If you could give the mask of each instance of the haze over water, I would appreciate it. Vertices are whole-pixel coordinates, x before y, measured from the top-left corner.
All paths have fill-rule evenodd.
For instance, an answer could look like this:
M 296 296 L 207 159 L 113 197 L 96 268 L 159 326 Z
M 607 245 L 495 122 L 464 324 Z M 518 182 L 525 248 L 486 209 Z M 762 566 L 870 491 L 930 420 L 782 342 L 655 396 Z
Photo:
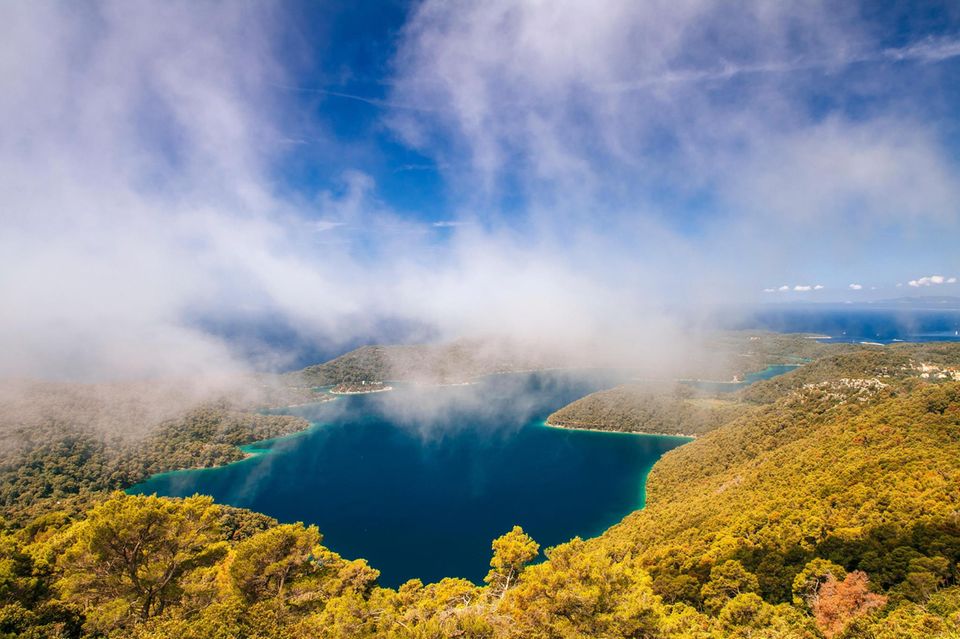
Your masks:
M 157 475 L 131 491 L 176 496 L 210 494 L 219 502 L 261 511 L 284 522 L 301 521 L 319 526 L 327 546 L 348 558 L 363 557 L 382 572 L 381 584 L 395 586 L 412 577 L 431 582 L 446 576 L 462 576 L 480 583 L 488 568 L 491 541 L 518 523 L 545 548 L 578 536 L 595 536 L 643 504 L 646 473 L 665 452 L 688 441 L 682 438 L 563 430 L 542 425 L 549 413 L 584 395 L 621 381 L 613 374 L 536 373 L 487 377 L 475 385 L 452 387 L 401 387 L 388 393 L 342 397 L 333 402 L 290 409 L 315 423 L 307 433 L 248 447 L 268 451 L 245 461 L 214 469 L 186 471 Z

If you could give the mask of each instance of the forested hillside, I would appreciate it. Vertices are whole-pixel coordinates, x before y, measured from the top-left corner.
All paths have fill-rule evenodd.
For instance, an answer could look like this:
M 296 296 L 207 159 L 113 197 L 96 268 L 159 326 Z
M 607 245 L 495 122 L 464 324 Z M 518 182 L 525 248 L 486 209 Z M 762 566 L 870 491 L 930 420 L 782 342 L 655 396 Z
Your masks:
M 261 414 L 253 409 L 267 402 L 302 401 L 310 396 L 296 389 L 249 384 L 212 391 L 185 384 L 76 384 L 33 382 L 17 382 L 0 386 L 0 512 L 12 518 L 41 502 L 50 503 L 75 495 L 126 488 L 156 473 L 183 468 L 210 467 L 244 458 L 239 446 L 305 429 L 309 423 L 294 416 Z
M 746 412 L 750 408 L 739 401 L 723 398 L 698 396 L 687 387 L 676 385 L 664 389 L 661 385 L 639 384 L 625 384 L 609 390 L 593 393 L 570 404 L 551 414 L 546 421 L 550 425 L 571 428 L 581 428 L 612 431 L 697 436 L 709 431 Z
M 960 351 L 955 343 L 926 343 L 920 344 L 904 343 L 884 347 L 868 346 L 853 352 L 831 354 L 788 374 L 753 384 L 742 392 L 743 400 L 761 403 L 774 401 L 785 394 L 799 390 L 808 385 L 833 382 L 839 379 L 876 379 L 888 384 L 899 384 L 905 380 L 918 379 L 933 381 L 960 380 Z
M 838 386 L 842 396 L 814 387 L 711 432 L 697 441 L 668 453 L 655 467 L 648 480 L 648 508 L 607 532 L 602 541 L 638 558 L 652 573 L 655 590 L 667 599 L 699 604 L 714 567 L 734 559 L 757 578 L 755 591 L 770 603 L 791 602 L 795 577 L 812 559 L 828 560 L 849 570 L 863 570 L 895 600 L 923 601 L 933 591 L 955 579 L 960 550 L 960 491 L 960 384 L 923 385 L 906 392 L 878 386 L 865 393 Z
M 757 405 L 771 403 L 784 396 L 822 383 L 826 387 L 845 384 L 848 391 L 864 385 L 901 385 L 911 380 L 960 381 L 960 357 L 954 344 L 900 344 L 886 347 L 865 345 L 820 345 L 820 357 L 789 373 L 754 383 L 735 393 L 713 393 L 689 385 L 642 382 L 632 383 L 591 394 L 560 409 L 549 416 L 547 423 L 558 426 L 627 432 L 700 435 L 755 409 Z M 785 354 L 782 349 L 775 356 L 769 353 L 758 363 L 782 361 L 800 356 Z M 803 346 L 803 342 L 793 342 L 794 346 Z
M 243 459 L 245 455 L 238 446 L 303 430 L 310 425 L 302 418 L 232 411 L 219 407 L 203 407 L 158 425 L 157 430 L 144 438 L 133 441 L 110 438 L 99 432 L 53 424 L 33 430 L 28 438 L 21 439 L 20 448 L 4 455 L 0 464 L 0 506 L 9 514 L 42 499 L 58 499 L 79 493 L 120 489 L 133 485 L 156 473 L 185 468 L 210 467 Z
M 562 359 L 544 354 L 521 352 L 503 344 L 462 340 L 446 344 L 434 345 L 379 345 L 363 346 L 325 363 L 308 367 L 287 377 L 291 380 L 317 386 L 325 386 L 343 383 L 378 382 L 397 380 L 431 383 L 460 383 L 479 376 L 502 372 L 545 368 L 563 365 Z
M 395 590 L 378 587 L 376 567 L 339 557 L 322 546 L 320 530 L 300 525 L 282 525 L 258 515 L 216 505 L 202 497 L 180 500 L 98 493 L 81 502 L 64 499 L 58 511 L 43 507 L 29 524 L 8 524 L 0 538 L 0 632 L 12 637 L 272 637 L 697 638 L 867 638 L 956 637 L 960 632 L 960 383 L 950 379 L 960 346 L 924 349 L 891 349 L 869 354 L 854 353 L 795 372 L 803 382 L 770 384 L 760 404 L 668 454 L 652 469 L 646 507 L 594 540 L 575 540 L 546 551 L 547 561 L 535 564 L 539 546 L 517 528 L 493 542 L 490 574 L 482 587 L 454 577 L 428 586 L 414 580 Z

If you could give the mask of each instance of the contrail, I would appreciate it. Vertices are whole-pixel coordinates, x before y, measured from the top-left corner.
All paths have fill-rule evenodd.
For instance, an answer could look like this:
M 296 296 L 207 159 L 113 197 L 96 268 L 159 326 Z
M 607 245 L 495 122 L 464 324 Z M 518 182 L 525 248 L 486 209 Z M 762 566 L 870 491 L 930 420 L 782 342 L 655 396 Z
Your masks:
M 762 74 L 780 74 L 821 69 L 832 69 L 858 64 L 889 62 L 906 62 L 937 63 L 960 57 L 960 38 L 928 38 L 922 41 L 899 48 L 890 48 L 865 54 L 844 57 L 786 61 L 739 65 L 729 63 L 715 69 L 671 71 L 658 75 L 634 80 L 593 86 L 595 90 L 602 92 L 626 92 L 654 87 L 727 80 L 741 75 Z

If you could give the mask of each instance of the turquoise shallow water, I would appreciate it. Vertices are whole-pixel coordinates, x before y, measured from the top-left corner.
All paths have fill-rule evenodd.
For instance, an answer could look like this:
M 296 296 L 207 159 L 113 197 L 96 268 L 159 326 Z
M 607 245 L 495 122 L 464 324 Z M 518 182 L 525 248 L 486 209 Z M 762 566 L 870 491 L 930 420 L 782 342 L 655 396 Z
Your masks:
M 744 376 L 742 381 L 738 382 L 704 381 L 688 381 L 687 384 L 701 390 L 711 393 L 730 393 L 741 389 L 753 383 L 771 378 L 791 371 L 799 367 L 799 365 L 772 365 L 760 371 L 748 374 Z
M 315 426 L 301 434 L 247 447 L 258 454 L 248 460 L 213 469 L 182 471 L 157 475 L 130 491 L 175 496 L 210 494 L 219 502 L 254 509 L 286 522 L 300 521 L 319 525 L 327 546 L 349 558 L 363 557 L 382 572 L 381 584 L 394 586 L 416 576 L 428 582 L 447 576 L 461 576 L 480 582 L 488 567 L 491 541 L 518 523 L 545 547 L 579 536 L 594 536 L 642 505 L 644 480 L 651 466 L 665 452 L 688 441 L 684 438 L 561 430 L 542 425 L 548 413 L 581 396 L 621 381 L 614 375 L 551 373 L 493 376 L 471 386 L 429 388 L 401 387 L 387 393 L 343 397 L 328 403 L 289 410 L 309 418 Z

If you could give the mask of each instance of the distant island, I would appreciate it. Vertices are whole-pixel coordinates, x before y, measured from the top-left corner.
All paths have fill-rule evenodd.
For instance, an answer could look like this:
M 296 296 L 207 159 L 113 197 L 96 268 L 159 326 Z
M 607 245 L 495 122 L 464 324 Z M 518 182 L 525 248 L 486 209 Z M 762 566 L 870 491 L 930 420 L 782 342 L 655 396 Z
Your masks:
M 286 374 L 288 385 L 318 387 L 348 383 L 356 384 L 394 380 L 414 383 L 447 385 L 467 383 L 479 377 L 489 374 L 535 370 L 562 366 L 565 362 L 555 356 L 535 352 L 523 351 L 516 345 L 489 340 L 464 340 L 440 344 L 386 345 L 362 346 L 329 361 Z

